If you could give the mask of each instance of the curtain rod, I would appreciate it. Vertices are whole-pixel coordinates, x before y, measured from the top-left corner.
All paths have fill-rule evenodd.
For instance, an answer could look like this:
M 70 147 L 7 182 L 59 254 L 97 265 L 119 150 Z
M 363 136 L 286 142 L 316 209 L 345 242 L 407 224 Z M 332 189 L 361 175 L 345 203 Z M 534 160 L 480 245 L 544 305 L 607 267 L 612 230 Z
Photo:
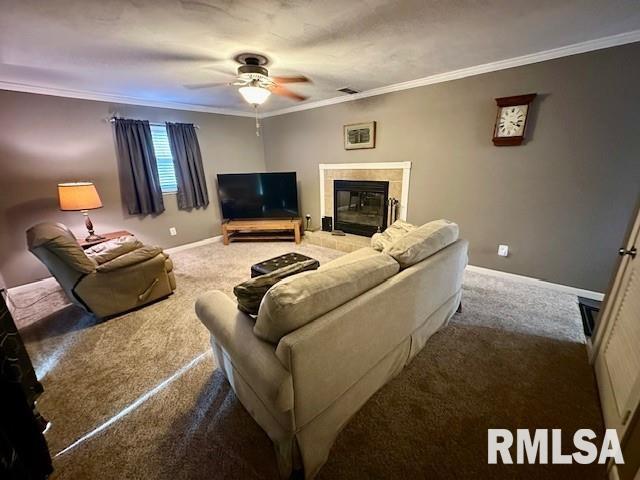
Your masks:
M 105 120 L 110 123 L 115 123 L 115 121 L 119 118 L 115 117 L 111 117 Z M 164 126 L 165 125 L 164 123 L 156 122 L 149 122 L 150 125 L 160 126 Z M 200 129 L 200 126 L 196 124 L 194 124 L 194 128 L 199 129 Z

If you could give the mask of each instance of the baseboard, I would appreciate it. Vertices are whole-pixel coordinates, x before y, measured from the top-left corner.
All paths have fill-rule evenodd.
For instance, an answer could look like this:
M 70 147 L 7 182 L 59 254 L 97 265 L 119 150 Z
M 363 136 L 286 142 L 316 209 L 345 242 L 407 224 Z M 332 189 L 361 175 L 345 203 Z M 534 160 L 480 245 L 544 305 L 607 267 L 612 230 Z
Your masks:
M 510 273 L 472 265 L 468 265 L 467 270 L 503 278 L 508 278 L 515 281 L 537 285 L 537 286 L 596 300 L 602 301 L 604 297 L 604 293 L 582 289 L 575 287 L 548 282 L 538 279 L 521 275 Z M 218 242 L 222 241 L 222 235 L 218 235 L 213 237 L 190 243 L 169 248 L 163 250 L 170 255 L 174 253 Z M 39 284 L 45 286 L 47 282 L 58 283 L 51 277 L 27 284 L 14 287 L 8 289 L 9 295 L 17 294 L 22 291 L 32 289 Z
M 548 282 L 536 278 L 500 271 L 478 266 L 468 265 L 467 269 L 471 271 L 509 279 L 542 287 L 591 299 L 602 301 L 604 298 L 604 293 L 593 291 L 565 285 Z
M 171 254 L 182 251 L 214 243 L 222 241 L 222 235 L 218 235 L 213 237 L 208 238 L 198 241 L 169 248 L 164 249 L 165 252 L 171 255 Z
M 52 277 L 47 277 L 47 278 L 26 284 L 17 286 L 7 289 L 9 295 L 15 295 L 25 291 L 31 290 L 39 286 L 44 287 L 49 284 L 53 285 L 57 285 L 57 281 Z M 170 255 L 174 253 L 189 249 L 214 243 L 222 241 L 222 236 L 218 235 L 213 237 L 190 243 L 170 248 L 164 249 L 163 250 Z
M 51 287 L 57 285 L 57 281 L 52 277 L 48 277 L 31 283 L 30 283 L 17 286 L 7 289 L 9 296 L 19 294 L 23 292 L 32 290 L 37 287 Z

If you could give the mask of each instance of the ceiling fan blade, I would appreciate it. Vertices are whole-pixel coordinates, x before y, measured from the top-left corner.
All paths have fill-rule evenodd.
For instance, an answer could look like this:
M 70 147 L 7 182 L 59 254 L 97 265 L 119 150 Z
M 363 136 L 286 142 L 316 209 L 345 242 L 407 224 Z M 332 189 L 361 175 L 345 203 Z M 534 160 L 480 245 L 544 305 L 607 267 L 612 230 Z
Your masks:
M 311 82 L 307 77 L 300 75 L 296 76 L 277 76 L 271 77 L 275 82 L 280 84 L 295 83 L 304 83 Z
M 273 94 L 286 97 L 293 99 L 297 101 L 305 101 L 308 97 L 297 94 L 285 87 L 280 85 L 275 85 L 270 88 L 270 90 Z
M 96 43 L 86 44 L 82 41 L 82 47 L 79 43 L 69 49 L 65 49 L 68 56 L 72 58 L 84 58 L 89 59 L 87 52 L 91 52 L 91 59 L 93 63 L 112 64 L 117 65 L 121 64 L 128 65 L 140 62 L 150 62 L 192 65 L 218 63 L 226 60 L 223 58 L 199 51 L 195 51 L 164 44 L 147 46 L 141 45 L 134 46 L 128 45 L 126 49 L 116 44 L 100 41 Z
M 190 90 L 193 90 L 209 88 L 213 88 L 221 86 L 228 86 L 231 84 L 228 82 L 211 82 L 207 83 L 195 84 L 182 85 L 186 88 Z
M 2 63 L 0 60 L 0 75 L 2 76 L 34 79 L 36 80 L 43 77 L 48 81 L 61 82 L 77 80 L 78 76 L 59 70 L 34 66 Z
M 232 76 L 236 76 L 236 70 L 224 67 L 219 67 L 212 64 L 210 64 L 203 67 L 204 69 L 213 71 L 226 75 Z

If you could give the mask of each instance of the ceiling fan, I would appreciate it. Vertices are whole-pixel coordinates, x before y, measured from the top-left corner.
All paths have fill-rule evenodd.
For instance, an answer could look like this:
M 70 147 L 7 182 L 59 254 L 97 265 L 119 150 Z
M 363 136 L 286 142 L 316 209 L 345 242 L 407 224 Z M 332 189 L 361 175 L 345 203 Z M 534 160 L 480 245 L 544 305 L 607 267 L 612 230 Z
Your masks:
M 295 83 L 307 83 L 311 81 L 306 77 L 301 75 L 297 76 L 270 76 L 266 66 L 269 62 L 268 58 L 263 55 L 252 53 L 243 53 L 234 57 L 234 60 L 240 64 L 237 70 L 237 76 L 234 82 L 228 83 L 211 83 L 195 85 L 186 85 L 185 87 L 191 89 L 210 88 L 220 86 L 231 85 L 239 87 L 239 92 L 247 102 L 256 107 L 264 103 L 272 93 L 276 95 L 286 97 L 298 101 L 306 100 L 308 97 L 296 93 L 284 86 L 284 84 Z

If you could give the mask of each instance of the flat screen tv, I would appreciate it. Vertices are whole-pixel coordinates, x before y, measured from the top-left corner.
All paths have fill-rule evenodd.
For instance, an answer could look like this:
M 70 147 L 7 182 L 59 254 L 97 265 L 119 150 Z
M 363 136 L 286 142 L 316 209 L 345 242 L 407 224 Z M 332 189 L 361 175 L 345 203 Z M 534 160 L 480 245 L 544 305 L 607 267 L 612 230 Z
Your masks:
M 218 191 L 224 219 L 247 219 L 299 217 L 296 175 L 295 171 L 278 173 L 219 174 L 217 175 L 218 181 Z

